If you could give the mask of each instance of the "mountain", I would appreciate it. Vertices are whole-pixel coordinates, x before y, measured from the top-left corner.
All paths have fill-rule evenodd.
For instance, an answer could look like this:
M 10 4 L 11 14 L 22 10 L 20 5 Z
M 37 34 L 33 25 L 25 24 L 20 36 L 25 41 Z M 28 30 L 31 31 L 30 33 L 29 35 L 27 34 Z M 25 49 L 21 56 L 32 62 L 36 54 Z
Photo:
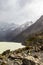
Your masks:
M 6 34 L 6 40 L 11 41 L 13 37 L 15 37 L 21 33 L 22 31 L 26 30 L 29 26 L 33 24 L 33 22 L 31 20 L 29 23 L 29 21 L 21 25 L 17 28 L 9 33 Z
M 13 30 L 17 28 L 19 26 L 16 24 L 12 23 L 0 22 L 0 31 L 3 30 L 1 31 L 5 31 L 9 29 L 9 30 Z
M 12 23 L 0 22 L 0 41 L 6 41 L 5 35 L 6 37 L 6 32 L 12 31 L 13 30 L 17 28 L 19 26 L 17 25 L 13 23 Z
M 26 38 L 23 44 L 27 46 L 43 46 L 43 32 L 40 32 L 33 34 L 27 37 L 27 40 Z
M 22 42 L 30 35 L 33 34 L 40 32 L 42 32 L 43 30 L 43 16 L 41 16 L 36 22 L 27 28 L 27 29 L 23 31 L 15 37 L 13 36 L 11 40 L 11 41 Z

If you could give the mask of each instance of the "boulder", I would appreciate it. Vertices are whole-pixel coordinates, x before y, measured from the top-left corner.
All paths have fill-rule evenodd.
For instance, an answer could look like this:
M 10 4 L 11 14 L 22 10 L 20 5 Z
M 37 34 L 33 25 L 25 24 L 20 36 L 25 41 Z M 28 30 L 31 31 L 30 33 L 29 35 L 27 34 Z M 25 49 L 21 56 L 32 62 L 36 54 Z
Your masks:
M 41 46 L 40 50 L 43 51 L 43 46 Z
M 32 61 L 27 59 L 23 59 L 22 63 L 23 61 L 23 64 L 21 65 L 36 65 L 35 62 Z
M 38 58 L 34 58 L 33 56 L 27 56 L 27 58 L 26 56 L 24 60 L 23 58 L 23 64 L 26 65 L 39 65 L 39 61 L 40 62 Z
M 10 50 L 7 50 L 3 52 L 2 55 L 5 55 L 10 53 Z

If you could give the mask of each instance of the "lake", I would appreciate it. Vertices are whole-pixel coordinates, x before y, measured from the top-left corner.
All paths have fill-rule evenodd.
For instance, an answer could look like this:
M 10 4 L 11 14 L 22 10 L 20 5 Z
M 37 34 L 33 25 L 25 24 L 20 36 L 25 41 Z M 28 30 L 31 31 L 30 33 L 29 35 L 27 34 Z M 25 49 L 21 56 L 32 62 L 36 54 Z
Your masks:
M 11 42 L 0 42 L 0 53 L 4 52 L 5 50 L 10 49 L 11 51 L 14 50 L 25 47 L 25 45 L 24 47 L 21 43 Z

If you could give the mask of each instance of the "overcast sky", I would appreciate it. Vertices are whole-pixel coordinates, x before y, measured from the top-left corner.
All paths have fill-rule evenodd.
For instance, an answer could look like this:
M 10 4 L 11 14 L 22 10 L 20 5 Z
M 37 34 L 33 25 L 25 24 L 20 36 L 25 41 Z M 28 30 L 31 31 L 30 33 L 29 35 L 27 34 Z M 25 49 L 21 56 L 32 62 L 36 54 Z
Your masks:
M 0 22 L 13 22 L 19 24 L 21 24 L 27 21 L 31 21 L 35 22 L 35 20 L 37 20 L 42 14 L 43 16 L 43 0 L 0 0 Z

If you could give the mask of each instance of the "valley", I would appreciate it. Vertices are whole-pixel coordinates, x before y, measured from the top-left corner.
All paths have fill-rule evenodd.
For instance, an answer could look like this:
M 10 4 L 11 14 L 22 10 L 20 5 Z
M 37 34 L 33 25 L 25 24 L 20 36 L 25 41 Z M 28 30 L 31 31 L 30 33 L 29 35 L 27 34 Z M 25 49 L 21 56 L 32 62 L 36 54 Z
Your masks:
M 12 30 L 12 26 L 10 31 L 9 28 L 6 32 L 6 35 L 4 40 L 2 39 L 1 38 L 0 47 L 0 65 L 43 65 L 43 16 L 41 16 L 35 23 L 29 26 L 30 25 L 26 23 L 26 24 L 20 26 L 15 29 Z M 3 41 L 3 42 L 2 43 L 2 41 Z

